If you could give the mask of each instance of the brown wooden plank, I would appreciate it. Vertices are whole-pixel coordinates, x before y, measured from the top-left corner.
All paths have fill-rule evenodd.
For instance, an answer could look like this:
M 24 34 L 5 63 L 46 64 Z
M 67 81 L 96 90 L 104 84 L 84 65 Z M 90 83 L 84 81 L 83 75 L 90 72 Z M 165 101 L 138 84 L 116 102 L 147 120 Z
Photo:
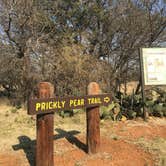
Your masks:
M 68 97 L 64 97 L 48 98 L 30 99 L 28 103 L 28 114 L 32 115 L 35 114 L 39 114 L 48 113 L 54 111 L 63 110 L 68 109 L 66 110 L 74 109 L 85 108 L 99 106 L 103 105 L 107 106 L 108 105 L 112 102 L 112 98 L 111 94 L 94 94 L 96 95 L 91 95 L 79 97 L 70 96 Z
M 100 146 L 100 119 L 99 110 L 99 106 L 95 107 L 89 108 L 86 109 L 87 117 L 87 143 L 88 153 L 91 154 L 91 153 L 93 154 L 99 152 Z M 95 82 L 91 82 L 88 87 L 88 94 L 91 95 L 96 95 L 100 93 L 100 89 L 98 84 Z
M 53 113 L 47 113 L 49 114 L 45 114 L 37 115 L 37 122 L 36 124 L 37 128 L 37 132 L 36 149 L 36 166 L 52 166 L 54 165 L 53 160 L 53 123 Z M 39 93 L 39 98 L 47 98 L 52 97 L 54 96 L 54 92 L 53 87 L 50 83 L 46 82 L 41 82 L 38 87 Z

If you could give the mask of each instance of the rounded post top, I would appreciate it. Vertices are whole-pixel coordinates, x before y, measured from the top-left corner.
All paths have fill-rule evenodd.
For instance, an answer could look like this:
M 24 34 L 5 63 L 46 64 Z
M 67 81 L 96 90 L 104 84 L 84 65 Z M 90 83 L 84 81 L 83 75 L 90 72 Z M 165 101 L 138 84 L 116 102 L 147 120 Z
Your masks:
M 98 83 L 96 82 L 91 82 L 90 84 L 89 82 L 88 89 L 88 95 L 96 95 L 100 94 L 100 88 Z
M 42 87 L 49 86 L 53 85 L 49 82 L 43 81 L 44 82 L 40 82 L 39 81 L 38 86 Z
M 39 94 L 39 98 L 47 98 L 55 96 L 54 95 L 54 86 L 49 82 L 40 82 L 38 85 Z

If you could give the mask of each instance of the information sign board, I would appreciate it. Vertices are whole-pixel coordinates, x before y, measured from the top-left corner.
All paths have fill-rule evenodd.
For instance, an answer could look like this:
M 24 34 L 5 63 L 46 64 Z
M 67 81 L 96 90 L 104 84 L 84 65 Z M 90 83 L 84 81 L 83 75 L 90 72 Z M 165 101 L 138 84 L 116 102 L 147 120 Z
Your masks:
M 144 84 L 147 85 L 166 85 L 166 48 L 142 48 L 141 51 L 141 58 L 143 65 L 142 63 L 143 68 L 144 80 Z

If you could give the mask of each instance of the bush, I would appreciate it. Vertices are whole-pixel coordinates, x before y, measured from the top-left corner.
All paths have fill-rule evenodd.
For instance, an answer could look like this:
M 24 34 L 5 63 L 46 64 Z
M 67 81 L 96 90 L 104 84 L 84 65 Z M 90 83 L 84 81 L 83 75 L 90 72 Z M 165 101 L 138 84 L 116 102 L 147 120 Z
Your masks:
M 12 113 L 16 113 L 18 111 L 17 108 L 13 108 L 9 111 Z
M 153 114 L 154 116 L 163 117 L 164 115 L 165 108 L 164 108 L 162 104 L 156 104 L 155 106 L 154 104 L 153 110 Z
M 143 106 L 141 94 L 135 95 L 134 94 L 130 95 L 125 95 L 121 93 L 120 96 L 118 92 L 118 95 L 114 95 L 116 96 L 115 102 L 121 106 L 119 106 L 120 110 L 119 115 L 121 115 L 127 117 L 128 119 L 132 119 L 137 117 L 140 116 L 142 117 L 143 115 Z M 166 116 L 166 92 L 162 91 L 158 89 L 157 88 L 156 93 L 154 89 L 153 88 L 153 92 L 152 90 L 149 91 L 150 95 L 148 96 L 147 97 L 145 103 L 145 107 L 150 115 L 161 117 Z M 152 96 L 155 95 L 154 97 Z
M 64 110 L 59 112 L 59 115 L 64 118 L 66 117 L 70 117 L 74 116 L 74 115 L 79 113 L 84 112 L 84 109 L 75 109 L 71 110 Z
M 112 113 L 111 112 L 115 105 L 114 104 L 114 103 L 111 104 L 107 106 L 109 107 L 103 106 L 101 106 L 100 109 L 100 118 L 103 119 L 111 119 L 109 118 L 113 119 Z
M 116 120 L 120 120 L 122 116 L 121 111 L 120 105 L 118 103 L 112 102 L 111 104 L 106 107 L 107 106 L 104 106 L 100 107 L 100 118 L 103 119 L 111 119 L 115 121 Z

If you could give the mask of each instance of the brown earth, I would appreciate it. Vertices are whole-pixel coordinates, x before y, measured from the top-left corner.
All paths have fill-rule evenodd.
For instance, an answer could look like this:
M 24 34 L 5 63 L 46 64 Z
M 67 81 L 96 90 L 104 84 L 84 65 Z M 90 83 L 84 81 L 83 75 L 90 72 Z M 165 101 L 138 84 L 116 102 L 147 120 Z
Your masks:
M 127 166 L 125 165 L 132 166 L 145 166 L 143 165 L 153 166 L 155 162 L 155 157 L 151 154 L 147 152 L 146 152 L 141 148 L 136 145 L 131 144 L 126 142 L 122 140 L 113 140 L 107 139 L 102 137 L 100 154 L 98 153 L 94 155 L 88 155 L 81 149 L 80 149 L 73 144 L 71 144 L 67 141 L 64 139 L 55 142 L 55 146 L 56 148 L 54 154 L 54 159 L 55 165 L 62 166 Z M 0 154 L 0 165 L 5 166 L 27 166 L 29 165 L 25 158 L 24 157 L 25 154 L 22 152 L 15 154 L 10 153 L 8 154 Z
M 138 166 L 142 166 L 146 165 L 153 166 L 155 163 L 155 157 L 151 154 L 147 152 L 146 152 L 141 148 L 136 145 L 129 143 L 128 143 L 123 140 L 115 140 L 102 137 L 101 144 L 101 148 L 100 153 L 99 153 L 92 155 L 87 155 L 86 153 L 79 149 L 72 148 L 67 142 L 65 144 L 65 140 L 61 140 L 61 142 L 57 142 L 58 146 L 56 146 L 57 150 L 63 148 L 59 145 L 64 143 L 65 149 L 67 148 L 67 150 L 61 154 L 56 153 L 55 156 L 55 163 L 58 163 L 59 166 L 88 166 Z M 83 141 L 81 142 L 85 142 L 84 140 L 80 139 L 78 139 Z
M 86 121 L 85 112 L 80 114 L 76 114 L 74 117 L 68 118 L 61 118 L 59 115 L 55 114 L 54 119 L 55 124 L 54 126 L 55 130 L 54 143 L 54 157 L 55 165 L 60 166 L 153 166 L 157 165 L 162 166 L 166 165 L 166 118 L 150 118 L 147 123 L 141 119 L 113 122 L 111 120 L 101 121 L 101 148 L 99 153 L 92 155 L 88 155 L 86 152 Z M 8 102 L 4 101 L 0 101 L 0 166 L 33 166 L 35 159 L 35 142 L 36 134 L 35 120 L 28 115 L 24 109 L 14 110 L 11 106 L 3 104 Z
M 85 137 L 85 133 L 79 125 L 83 124 L 71 124 L 67 127 L 63 126 L 59 126 L 55 129 L 54 146 L 54 159 L 55 165 L 62 166 L 153 166 L 158 165 L 158 153 L 149 150 L 136 143 L 140 138 L 144 138 L 146 141 L 150 141 L 156 138 L 166 139 L 166 119 L 152 118 L 148 122 L 144 122 L 142 119 L 122 122 L 117 122 L 105 121 L 101 123 L 101 148 L 99 153 L 92 155 L 88 155 L 86 152 Z M 21 136 L 24 141 L 23 145 L 16 145 L 15 150 L 12 150 L 0 152 L 0 166 L 25 166 L 34 165 L 34 151 L 35 141 L 30 139 L 25 136 Z M 75 125 L 78 125 L 76 131 L 75 129 Z M 80 130 L 77 129 L 80 128 Z M 165 163 L 165 161 L 162 162 Z
M 143 121 L 141 118 L 138 120 L 134 120 L 123 122 L 119 122 L 113 126 L 112 130 L 118 135 L 123 137 L 124 138 L 131 140 L 135 140 L 139 138 L 143 137 L 146 139 L 153 139 L 159 137 L 166 139 L 166 124 L 165 119 L 155 118 L 150 117 L 150 119 L 148 122 L 148 123 Z M 108 129 L 110 128 L 107 125 Z

